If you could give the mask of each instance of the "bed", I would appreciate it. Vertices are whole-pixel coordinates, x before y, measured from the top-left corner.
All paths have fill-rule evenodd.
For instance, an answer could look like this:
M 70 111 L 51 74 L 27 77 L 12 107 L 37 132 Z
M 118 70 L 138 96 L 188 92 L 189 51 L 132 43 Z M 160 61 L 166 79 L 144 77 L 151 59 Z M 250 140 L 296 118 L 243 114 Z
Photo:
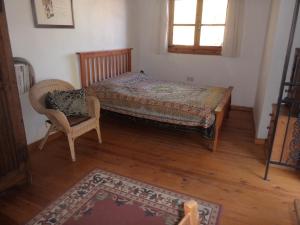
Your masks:
M 205 140 L 209 144 L 209 148 L 216 151 L 224 118 L 228 115 L 230 108 L 232 87 L 227 88 L 199 86 L 187 83 L 158 80 L 142 72 L 138 73 L 131 72 L 131 53 L 132 49 L 122 49 L 118 50 L 89 52 L 82 52 L 78 53 L 80 60 L 81 81 L 82 87 L 86 89 L 88 95 L 92 95 L 98 97 L 101 103 L 101 108 L 110 111 L 121 114 L 180 126 L 199 127 Z

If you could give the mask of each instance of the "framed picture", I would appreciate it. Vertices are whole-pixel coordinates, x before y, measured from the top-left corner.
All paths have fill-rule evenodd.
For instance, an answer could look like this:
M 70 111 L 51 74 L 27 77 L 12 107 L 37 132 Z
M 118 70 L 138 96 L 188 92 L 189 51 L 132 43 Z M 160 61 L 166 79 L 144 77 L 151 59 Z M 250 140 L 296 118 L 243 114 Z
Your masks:
M 40 28 L 74 28 L 73 1 L 71 0 L 31 0 L 32 4 L 32 8 L 35 26 L 35 27 Z

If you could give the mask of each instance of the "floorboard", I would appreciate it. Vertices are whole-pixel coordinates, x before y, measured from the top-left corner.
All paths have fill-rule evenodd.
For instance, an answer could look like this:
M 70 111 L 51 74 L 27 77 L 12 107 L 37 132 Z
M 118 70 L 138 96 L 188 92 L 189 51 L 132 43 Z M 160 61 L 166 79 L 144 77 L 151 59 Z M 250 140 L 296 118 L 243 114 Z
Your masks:
M 253 121 L 251 112 L 233 110 L 224 125 L 220 145 L 216 153 L 209 152 L 203 144 L 197 132 L 183 131 L 158 127 L 154 125 L 141 123 L 106 115 L 101 119 L 104 144 L 97 144 L 96 132 L 91 132 L 83 136 L 76 141 L 77 163 L 71 163 L 67 140 L 63 137 L 46 144 L 44 151 L 35 150 L 31 152 L 31 164 L 34 183 L 30 186 L 24 186 L 10 191 L 0 197 L 0 216 L 13 220 L 18 224 L 23 224 L 61 195 L 90 171 L 99 168 L 175 191 L 222 204 L 223 208 L 220 225 L 289 225 L 296 224 L 296 214 L 294 208 L 294 200 L 300 197 L 300 177 L 298 172 L 276 168 L 271 168 L 270 175 L 270 181 L 266 182 L 262 178 L 265 167 L 265 159 L 263 146 L 258 146 L 253 143 Z

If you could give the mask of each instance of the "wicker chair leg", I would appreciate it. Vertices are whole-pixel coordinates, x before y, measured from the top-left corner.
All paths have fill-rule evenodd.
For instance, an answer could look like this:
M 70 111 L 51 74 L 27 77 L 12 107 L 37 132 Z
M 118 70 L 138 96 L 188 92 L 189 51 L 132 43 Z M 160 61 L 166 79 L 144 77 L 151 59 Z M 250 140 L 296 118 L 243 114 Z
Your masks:
M 44 148 L 45 143 L 46 143 L 51 132 L 54 131 L 54 127 L 55 126 L 51 125 L 42 141 L 41 142 L 38 148 L 41 150 Z
M 102 139 L 101 135 L 100 126 L 98 126 L 100 125 L 96 126 L 96 129 L 95 127 L 97 134 L 99 143 L 101 144 L 102 143 Z
M 75 162 L 76 160 L 75 151 L 74 144 L 74 140 L 71 135 L 67 135 L 68 137 L 68 139 L 70 150 L 72 161 Z

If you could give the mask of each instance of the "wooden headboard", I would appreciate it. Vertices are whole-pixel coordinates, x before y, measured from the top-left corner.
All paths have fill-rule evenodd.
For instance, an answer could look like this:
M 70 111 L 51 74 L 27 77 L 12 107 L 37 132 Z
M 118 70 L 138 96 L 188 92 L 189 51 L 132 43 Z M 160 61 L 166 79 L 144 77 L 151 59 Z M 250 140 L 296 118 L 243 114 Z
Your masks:
M 78 53 L 80 61 L 80 65 L 81 83 L 83 88 L 87 87 L 96 82 L 102 81 L 107 79 L 121 75 L 127 72 L 131 72 L 131 57 L 132 47 L 127 49 L 123 49 L 103 51 L 83 52 Z

